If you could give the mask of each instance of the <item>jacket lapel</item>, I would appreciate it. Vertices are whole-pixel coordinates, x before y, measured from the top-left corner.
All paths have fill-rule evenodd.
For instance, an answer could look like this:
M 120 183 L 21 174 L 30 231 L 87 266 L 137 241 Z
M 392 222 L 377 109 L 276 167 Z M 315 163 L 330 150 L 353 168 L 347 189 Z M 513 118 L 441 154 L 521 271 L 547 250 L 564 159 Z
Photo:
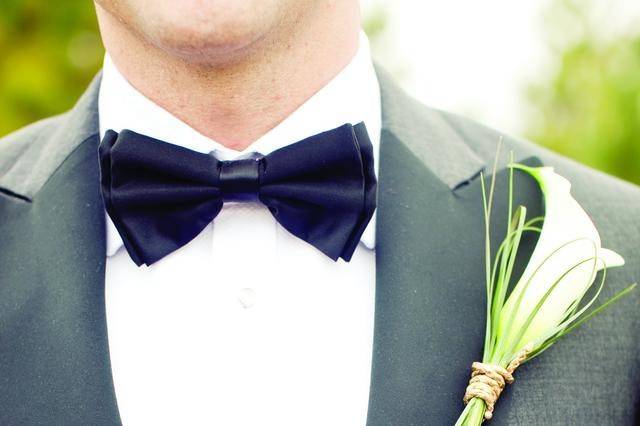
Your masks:
M 483 164 L 440 117 L 438 112 L 420 108 L 420 115 L 411 111 L 412 103 L 382 74 L 383 116 L 376 238 L 376 265 L 377 271 L 374 343 L 368 425 L 453 424 L 464 407 L 461 400 L 467 383 L 470 365 L 481 357 L 485 323 L 484 244 L 482 202 L 479 174 Z M 498 186 L 493 219 L 496 239 L 503 237 L 507 221 L 507 171 L 502 167 L 497 176 Z M 516 201 L 527 205 L 533 215 L 542 210 L 540 193 L 534 181 L 519 174 L 516 178 Z M 532 249 L 534 241 L 528 241 L 523 250 Z
M 16 181 L 13 186 L 22 198 L 0 200 L 3 222 L 0 231 L 4 244 L 12 250 L 0 254 L 0 268 L 3 272 L 0 290 L 1 317 L 0 330 L 0 386 L 4 388 L 0 395 L 0 424 L 33 424 L 108 425 L 119 424 L 108 353 L 104 298 L 105 238 L 104 209 L 99 190 L 97 115 L 96 101 L 98 84 L 96 80 L 78 104 L 62 121 L 46 143 L 38 147 L 44 154 L 36 157 L 31 167 L 41 167 L 28 182 Z M 3 176 L 5 186 L 13 178 L 9 173 Z M 18 164 L 16 170 L 28 165 Z

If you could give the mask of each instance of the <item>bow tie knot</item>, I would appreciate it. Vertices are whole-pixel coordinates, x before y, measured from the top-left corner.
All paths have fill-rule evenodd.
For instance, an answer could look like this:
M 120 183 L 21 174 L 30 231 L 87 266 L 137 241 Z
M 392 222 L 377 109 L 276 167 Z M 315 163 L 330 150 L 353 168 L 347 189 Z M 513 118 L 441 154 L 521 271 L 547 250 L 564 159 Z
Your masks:
M 222 196 L 224 201 L 254 201 L 258 200 L 260 185 L 260 179 L 261 169 L 264 164 L 264 156 L 253 158 L 248 158 L 219 162 L 219 183 Z

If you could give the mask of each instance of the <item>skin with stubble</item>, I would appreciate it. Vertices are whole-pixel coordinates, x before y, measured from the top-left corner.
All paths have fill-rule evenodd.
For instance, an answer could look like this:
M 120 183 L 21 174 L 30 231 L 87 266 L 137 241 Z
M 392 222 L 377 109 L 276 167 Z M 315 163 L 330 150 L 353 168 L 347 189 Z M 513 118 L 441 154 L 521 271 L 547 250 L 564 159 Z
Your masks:
M 96 0 L 96 10 L 104 44 L 117 68 L 133 86 L 150 99 L 201 133 L 232 149 L 242 150 L 283 120 L 343 69 L 357 52 L 360 14 L 358 0 Z

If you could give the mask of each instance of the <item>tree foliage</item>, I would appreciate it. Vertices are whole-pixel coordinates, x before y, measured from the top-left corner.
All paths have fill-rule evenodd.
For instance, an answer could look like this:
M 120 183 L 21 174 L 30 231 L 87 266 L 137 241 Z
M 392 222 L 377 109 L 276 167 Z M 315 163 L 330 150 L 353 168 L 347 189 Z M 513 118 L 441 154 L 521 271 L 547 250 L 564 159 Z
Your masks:
M 640 32 L 626 31 L 605 37 L 606 29 L 612 23 L 601 15 L 591 13 L 585 6 L 590 2 L 558 1 L 547 15 L 549 42 L 559 61 L 555 72 L 530 87 L 528 97 L 538 113 L 531 116 L 528 133 L 529 138 L 588 165 L 636 183 L 640 183 Z M 567 33 L 573 33 L 567 41 Z
M 54 2 L 43 0 L 0 0 L 0 136 L 38 119 L 63 112 L 73 105 L 100 67 L 104 52 L 98 34 L 93 2 L 85 1 Z

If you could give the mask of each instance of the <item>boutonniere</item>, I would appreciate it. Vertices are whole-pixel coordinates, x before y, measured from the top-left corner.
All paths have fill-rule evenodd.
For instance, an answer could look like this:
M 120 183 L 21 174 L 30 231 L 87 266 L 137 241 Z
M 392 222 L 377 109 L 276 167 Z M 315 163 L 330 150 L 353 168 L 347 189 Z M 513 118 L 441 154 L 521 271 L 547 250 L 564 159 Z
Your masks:
M 625 260 L 613 251 L 602 247 L 599 234 L 590 218 L 570 193 L 570 182 L 549 167 L 531 167 L 511 162 L 509 176 L 509 225 L 504 239 L 493 257 L 491 252 L 490 223 L 497 165 L 497 155 L 488 192 L 481 176 L 484 208 L 485 241 L 486 327 L 482 362 L 473 362 L 471 377 L 463 399 L 466 406 L 455 426 L 474 426 L 492 418 L 496 402 L 505 386 L 513 382 L 514 371 L 522 364 L 541 354 L 559 339 L 605 309 L 634 288 L 634 283 L 596 308 L 590 310 L 603 288 L 607 268 L 622 266 Z M 545 217 L 528 218 L 526 206 L 513 207 L 513 189 L 514 169 L 526 173 L 536 180 L 544 194 Z M 520 242 L 524 233 L 539 233 L 538 240 L 522 275 L 512 285 L 512 274 Z

